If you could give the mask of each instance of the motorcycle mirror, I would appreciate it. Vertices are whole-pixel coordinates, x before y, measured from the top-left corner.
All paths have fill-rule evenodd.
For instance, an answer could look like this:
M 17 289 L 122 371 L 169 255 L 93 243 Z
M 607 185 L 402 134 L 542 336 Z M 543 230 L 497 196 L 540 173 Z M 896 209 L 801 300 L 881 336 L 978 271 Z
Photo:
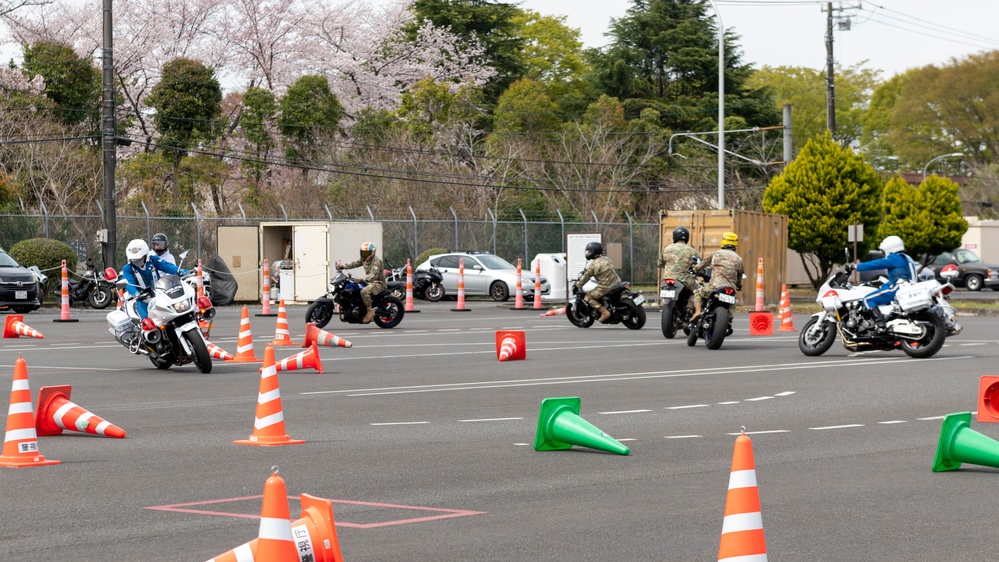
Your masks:
M 180 260 L 183 260 L 188 256 L 189 252 L 190 251 L 186 250 L 179 255 Z
M 128 285 L 128 284 L 127 280 L 123 278 L 119 278 L 115 283 L 116 288 L 124 290 Z

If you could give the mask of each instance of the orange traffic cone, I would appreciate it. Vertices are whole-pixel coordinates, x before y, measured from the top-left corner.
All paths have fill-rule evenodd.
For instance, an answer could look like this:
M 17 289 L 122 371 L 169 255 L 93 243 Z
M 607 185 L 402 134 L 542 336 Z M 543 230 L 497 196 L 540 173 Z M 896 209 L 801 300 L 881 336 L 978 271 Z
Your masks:
M 275 338 L 270 344 L 276 346 L 287 346 L 298 345 L 291 341 L 285 305 L 283 299 L 279 300 L 278 314 L 276 324 Z
M 60 464 L 58 460 L 47 460 L 39 452 L 29 385 L 26 363 L 19 354 L 15 362 L 3 450 L 0 456 L 0 466 L 15 468 Z
M 464 260 L 459 258 L 458 286 L 457 295 L 457 307 L 450 310 L 453 311 L 469 311 L 471 310 L 465 307 L 465 295 L 464 272 Z
M 270 278 L 269 263 L 267 259 L 263 259 L 263 280 L 261 304 L 261 313 L 254 315 L 260 317 L 265 317 L 276 316 L 271 312 L 270 303 Z
M 296 545 L 292 537 L 290 514 L 285 483 L 274 466 L 272 475 L 265 483 L 256 553 L 255 557 L 261 561 L 288 562 L 295 562 L 299 559 Z
M 324 373 L 322 362 L 317 348 L 317 344 L 313 342 L 312 346 L 305 351 L 301 352 L 277 362 L 275 366 L 278 372 L 283 371 L 298 370 L 308 368 L 315 368 L 320 374 Z
M 496 331 L 496 342 L 497 356 L 499 361 L 516 360 L 524 360 L 526 357 L 526 340 L 524 331 Z
M 39 390 L 37 412 L 35 427 L 38 436 L 46 436 L 63 434 L 63 430 L 75 431 L 116 438 L 125 438 L 126 434 L 124 430 L 70 401 L 71 385 L 56 386 L 43 387 Z
M 518 258 L 516 272 L 515 309 L 524 309 L 522 277 L 522 262 L 521 258 Z
M 62 260 L 61 265 L 61 307 L 60 318 L 54 319 L 53 322 L 77 322 L 78 319 L 71 318 L 69 293 L 68 272 L 66 264 L 66 260 Z
M 21 336 L 28 336 L 40 339 L 44 339 L 44 335 L 23 323 L 23 315 L 7 315 L 4 323 L 3 338 L 18 338 Z
M 300 501 L 302 508 L 301 518 L 291 523 L 292 536 L 300 555 L 296 560 L 312 560 L 316 562 L 343 562 L 336 533 L 331 501 L 306 494 L 300 494 Z M 244 562 L 261 559 L 256 557 L 259 539 L 255 539 L 208 561 L 210 562 Z
M 233 361 L 240 362 L 259 362 L 254 353 L 250 322 L 249 317 L 248 309 L 245 305 L 242 310 L 242 315 L 240 323 L 240 328 L 237 345 L 237 353 Z
M 253 432 L 247 439 L 234 441 L 235 444 L 263 446 L 274 446 L 306 443 L 304 440 L 293 440 L 285 432 L 283 412 L 273 348 L 268 345 L 266 349 L 261 373 L 256 411 Z
M 561 308 L 550 310 L 544 313 L 540 314 L 540 317 L 546 317 L 566 314 L 567 310 L 566 306 Z
M 533 309 L 538 310 L 542 308 L 541 274 L 541 261 L 539 258 L 535 265 L 535 276 L 534 299 Z
M 755 312 L 763 311 L 765 307 L 764 300 L 765 300 L 764 293 L 764 260 L 761 256 L 758 260 L 757 280 L 756 289 L 756 293 Z
M 209 341 L 206 341 L 208 351 L 211 357 L 217 359 L 221 359 L 224 361 L 232 361 L 236 358 L 230 353 L 226 351 Z
M 413 271 L 411 262 L 409 258 L 407 258 L 406 269 L 406 282 L 405 305 L 404 311 L 407 313 L 419 313 L 420 311 L 415 309 L 414 303 L 413 278 Z
M 353 344 L 349 341 L 317 327 L 315 323 L 309 322 L 306 326 L 306 335 L 303 341 L 302 348 L 308 348 L 314 343 L 321 346 L 351 348 Z
M 730 560 L 766 562 L 767 558 L 765 542 L 751 439 L 743 432 L 736 440 L 734 450 L 718 559 L 719 562 Z
M 773 317 L 772 313 L 765 311 L 750 311 L 749 316 L 750 336 L 764 336 L 773 335 Z
M 782 290 L 779 307 L 779 313 L 780 325 L 777 331 L 795 331 L 793 324 L 793 318 L 789 296 L 786 285 L 782 285 Z

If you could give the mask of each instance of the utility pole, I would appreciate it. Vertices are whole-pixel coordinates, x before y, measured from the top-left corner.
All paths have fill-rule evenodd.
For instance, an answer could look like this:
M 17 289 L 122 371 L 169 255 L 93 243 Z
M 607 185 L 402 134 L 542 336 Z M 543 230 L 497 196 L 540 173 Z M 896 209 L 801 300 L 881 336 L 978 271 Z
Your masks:
M 103 0 L 103 38 L 102 61 L 102 139 L 104 230 L 97 238 L 103 242 L 103 253 L 104 267 L 116 267 L 116 212 L 115 189 L 116 147 L 115 95 L 113 80 L 112 0 Z
M 826 48 L 827 54 L 827 101 L 826 105 L 827 121 L 827 128 L 835 138 L 836 128 L 835 113 L 834 55 L 833 52 L 833 11 L 832 2 L 827 2 L 826 10 L 827 16 Z

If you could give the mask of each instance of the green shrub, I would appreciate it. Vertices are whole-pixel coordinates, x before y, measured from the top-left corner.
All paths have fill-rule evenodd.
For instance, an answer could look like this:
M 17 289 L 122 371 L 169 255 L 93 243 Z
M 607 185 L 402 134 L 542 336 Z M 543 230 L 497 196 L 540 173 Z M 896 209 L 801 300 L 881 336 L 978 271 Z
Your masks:
M 62 260 L 66 260 L 67 270 L 75 273 L 78 257 L 76 251 L 68 245 L 60 241 L 44 238 L 34 238 L 20 241 L 11 246 L 8 253 L 24 267 L 35 265 L 49 277 L 45 289 L 45 294 L 49 294 L 52 289 L 61 283 L 61 274 L 59 270 Z M 54 268 L 54 271 L 45 271 Z
M 413 264 L 414 268 L 428 259 L 431 255 L 447 253 L 449 251 L 444 248 L 431 248 L 420 253 Z

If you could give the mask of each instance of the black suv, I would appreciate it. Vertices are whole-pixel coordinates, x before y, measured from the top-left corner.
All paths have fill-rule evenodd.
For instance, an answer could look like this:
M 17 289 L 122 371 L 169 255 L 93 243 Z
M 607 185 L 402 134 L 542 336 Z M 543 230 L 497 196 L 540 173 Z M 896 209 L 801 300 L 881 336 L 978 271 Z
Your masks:
M 0 247 L 0 309 L 9 308 L 16 313 L 27 313 L 38 309 L 41 305 L 38 292 L 39 287 L 36 278 L 33 273 L 19 264 Z
M 983 262 L 973 251 L 961 248 L 952 251 L 942 253 L 934 257 L 927 267 L 933 270 L 938 280 L 942 282 L 948 281 L 957 286 L 962 286 L 971 291 L 979 291 L 984 287 L 999 291 L 999 266 Z

